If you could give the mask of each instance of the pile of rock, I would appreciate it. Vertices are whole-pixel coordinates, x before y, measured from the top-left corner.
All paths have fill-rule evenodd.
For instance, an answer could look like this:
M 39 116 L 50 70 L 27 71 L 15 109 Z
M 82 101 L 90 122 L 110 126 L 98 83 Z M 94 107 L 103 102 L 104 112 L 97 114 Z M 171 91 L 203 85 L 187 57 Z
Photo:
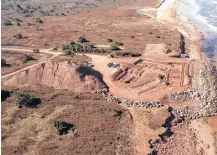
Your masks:
M 134 107 L 139 107 L 150 108 L 155 107 L 159 108 L 160 107 L 164 105 L 162 105 L 158 102 L 154 101 L 138 101 L 128 100 L 124 100 L 123 99 L 122 104 L 128 106 L 126 107 L 136 106 Z
M 162 106 L 164 106 L 159 103 L 160 102 L 152 101 L 141 101 L 127 100 L 123 100 L 119 98 L 115 97 L 109 93 L 109 92 L 108 88 L 106 88 L 96 91 L 93 92 L 99 94 L 100 94 L 104 96 L 107 100 L 107 101 L 114 102 L 118 104 L 120 104 L 124 105 L 128 107 L 140 107 L 149 108 L 156 107 L 158 108 Z
M 201 95 L 201 101 L 199 105 L 200 109 L 204 110 L 202 111 L 213 112 L 217 112 L 217 68 L 210 62 L 201 62 L 200 66 L 199 75 L 200 76 L 196 76 L 194 82 L 195 80 L 195 87 L 197 87 Z
M 190 110 L 186 108 L 181 108 L 176 110 L 177 113 L 181 118 L 191 120 L 200 118 L 204 117 L 217 116 L 217 113 L 215 112 L 209 112 L 198 109 L 194 110 Z
M 174 93 L 175 94 L 170 94 L 168 95 L 168 99 L 173 100 L 177 102 L 181 102 L 185 101 L 194 100 L 200 101 L 201 100 L 200 96 L 202 96 L 197 92 L 190 90 L 187 91 Z

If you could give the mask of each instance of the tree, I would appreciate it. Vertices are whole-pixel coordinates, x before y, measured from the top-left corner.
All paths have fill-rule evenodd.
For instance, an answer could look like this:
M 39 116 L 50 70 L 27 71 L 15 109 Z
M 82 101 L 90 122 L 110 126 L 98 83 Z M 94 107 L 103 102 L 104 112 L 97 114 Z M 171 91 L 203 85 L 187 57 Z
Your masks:
M 18 3 L 17 5 L 17 9 L 19 10 L 23 10 L 23 9 Z
M 7 66 L 5 65 L 7 64 L 5 59 L 1 58 L 1 67 Z
M 112 45 L 111 48 L 111 50 L 120 50 L 120 48 L 116 46 Z
M 85 43 L 89 41 L 85 38 L 81 36 L 81 38 L 80 36 L 78 42 L 83 43 Z
M 9 91 L 5 90 L 1 90 L 1 101 L 5 101 L 9 96 L 10 98 L 10 94 L 11 95 Z
M 120 46 L 125 45 L 121 42 L 115 42 L 116 45 Z
M 43 22 L 40 18 L 36 18 L 36 22 L 42 24 L 43 24 Z
M 113 42 L 113 40 L 109 38 L 108 37 L 107 42 Z
M 70 129 L 73 133 L 74 132 L 76 128 L 74 124 L 65 122 L 66 121 L 56 121 L 55 119 L 54 123 L 54 127 L 56 127 L 58 129 L 59 135 L 64 135 L 68 133 Z
M 31 60 L 35 60 L 34 59 L 33 57 L 29 55 L 25 55 L 23 59 L 21 61 L 24 63 L 26 63 Z
M 4 26 L 9 26 L 13 25 L 11 21 L 9 20 L 4 20 L 3 23 Z
M 18 34 L 13 37 L 16 37 L 18 39 L 22 39 L 23 38 L 21 34 L 19 32 Z
M 15 94 L 17 98 L 16 97 L 16 102 L 18 106 L 18 108 L 28 107 L 29 108 L 36 108 L 38 105 L 39 104 L 41 103 L 41 99 L 36 97 L 35 96 L 24 92 L 25 93 L 19 92 L 15 92 Z
M 2 58 L 1 59 L 1 67 L 10 67 L 12 65 L 8 64 L 7 64 L 6 60 Z
M 32 52 L 36 53 L 39 53 L 41 51 L 37 48 L 32 50 L 34 51 Z
M 17 26 L 21 26 L 20 22 L 18 20 L 17 22 Z

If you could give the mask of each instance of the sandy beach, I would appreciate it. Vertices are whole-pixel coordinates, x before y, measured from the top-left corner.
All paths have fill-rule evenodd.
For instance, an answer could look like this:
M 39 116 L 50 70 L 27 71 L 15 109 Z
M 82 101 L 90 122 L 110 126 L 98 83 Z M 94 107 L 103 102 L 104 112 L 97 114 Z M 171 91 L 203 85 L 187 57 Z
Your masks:
M 202 58 L 200 57 L 201 53 L 200 48 L 201 50 L 201 45 L 202 35 L 192 23 L 190 23 L 189 19 L 185 17 L 182 13 L 182 9 L 177 6 L 177 0 L 168 0 L 163 3 L 159 9 L 158 7 L 156 19 L 161 22 L 165 24 L 169 27 L 173 29 L 176 29 L 185 36 L 189 40 L 189 44 L 188 48 L 190 52 L 189 54 L 191 58 L 198 59 Z

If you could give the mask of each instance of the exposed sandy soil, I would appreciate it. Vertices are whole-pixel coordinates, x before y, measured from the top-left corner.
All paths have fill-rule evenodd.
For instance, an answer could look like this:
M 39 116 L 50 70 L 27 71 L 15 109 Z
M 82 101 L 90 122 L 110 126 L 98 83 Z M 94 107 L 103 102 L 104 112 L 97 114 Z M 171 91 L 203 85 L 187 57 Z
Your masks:
M 130 108 L 130 111 L 133 117 L 134 122 L 135 126 L 134 132 L 135 136 L 136 154 L 140 155 L 145 154 L 147 154 L 151 152 L 150 145 L 148 142 L 150 140 L 160 139 L 158 135 L 164 132 L 165 132 L 166 129 L 161 126 L 165 123 L 165 121 L 170 115 L 165 106 L 164 108 L 156 109 L 152 109 L 134 108 Z
M 111 92 L 116 96 L 121 98 L 139 100 L 154 100 L 159 101 L 163 99 L 165 95 L 179 91 L 187 90 L 190 86 L 189 80 L 189 62 L 182 59 L 173 58 L 169 57 L 163 52 L 166 49 L 162 49 L 161 45 L 154 48 L 150 48 L 148 53 L 144 52 L 143 57 L 137 58 L 109 58 L 106 56 L 95 55 L 89 54 L 85 54 L 91 58 L 95 69 L 103 74 L 103 78 L 106 83 L 109 87 Z M 108 62 L 116 62 L 121 64 L 121 68 L 128 66 L 134 71 L 131 75 L 135 75 L 135 77 L 129 84 L 125 84 L 123 79 L 114 81 L 111 77 L 117 69 L 107 67 Z M 169 74 L 169 80 L 171 84 L 167 87 L 164 83 L 158 87 L 145 92 L 141 94 L 137 93 L 141 91 L 153 86 L 157 84 L 157 77 L 159 75 L 165 75 Z M 151 83 L 135 88 L 134 87 L 142 84 L 149 80 L 153 80 L 151 79 L 156 79 L 156 80 Z M 140 59 L 144 59 L 143 64 L 133 65 L 133 63 Z M 141 70 L 142 67 L 145 71 L 141 74 L 138 74 Z M 158 51 L 162 51 L 162 54 L 155 53 Z M 172 65 L 168 64 L 168 62 L 172 62 Z
M 213 137 L 217 135 L 214 135 L 214 133 L 215 130 L 208 124 L 203 120 L 194 120 L 196 121 L 192 121 L 190 125 L 194 131 L 197 138 L 197 145 L 196 143 L 197 151 L 198 153 L 208 155 L 216 154 L 215 149 L 216 149 L 216 145 L 214 144 L 215 140 L 216 137 Z
M 36 84 L 40 84 L 53 87 L 56 89 L 65 89 L 76 92 L 90 92 L 92 91 L 101 89 L 105 87 L 104 83 L 102 80 L 102 76 L 101 74 L 90 67 L 83 65 L 82 66 L 79 62 L 77 63 L 68 60 L 62 61 L 49 60 L 49 61 L 34 66 L 30 68 L 20 72 L 10 78 L 9 78 L 4 81 L 4 85 L 13 86 L 19 86 Z
M 168 48 L 173 48 L 178 50 L 178 41 L 179 35 L 177 31 L 172 31 L 168 28 L 156 21 L 147 16 L 143 15 L 137 13 L 135 8 L 133 7 L 124 7 L 93 10 L 92 11 L 80 13 L 72 16 L 55 17 L 51 16 L 42 18 L 44 22 L 43 24 L 38 24 L 31 26 L 12 26 L 2 27 L 2 44 L 7 44 L 11 43 L 16 44 L 21 44 L 22 46 L 37 47 L 53 47 L 57 46 L 61 47 L 63 44 L 68 42 L 72 40 L 77 41 L 79 37 L 83 35 L 92 43 L 105 45 L 109 43 L 107 43 L 107 38 L 113 39 L 114 41 L 123 42 L 125 51 L 132 51 L 139 52 L 145 50 L 146 44 L 165 43 Z M 18 40 L 12 36 L 18 33 L 19 32 L 25 36 L 29 37 Z M 27 19 L 23 19 L 25 23 L 35 23 L 35 19 L 29 18 Z M 148 6 L 153 6 L 152 4 L 148 4 L 145 0 L 145 2 L 140 1 L 137 6 L 141 6 L 142 4 L 146 4 Z M 133 39 L 129 38 L 132 36 L 136 37 Z M 36 30 L 38 26 L 40 30 Z M 158 35 L 161 38 L 157 38 Z
M 17 108 L 15 103 L 13 97 L 9 98 L 4 102 L 2 102 L 2 153 L 6 154 L 82 154 L 134 154 L 132 136 L 133 126 L 129 112 L 126 108 L 113 103 L 106 102 L 101 96 L 87 93 L 76 93 L 59 90 L 55 90 L 51 88 L 37 85 L 38 86 L 33 85 L 30 87 L 22 88 L 22 90 L 29 91 L 33 91 L 44 101 L 36 108 L 31 109 L 27 108 Z M 74 123 L 79 136 L 74 136 L 71 132 L 63 136 L 58 135 L 57 129 L 53 125 L 53 120 L 63 120 L 67 122 Z M 114 116 L 114 109 L 123 111 L 123 113 L 120 118 Z
M 195 108 L 197 101 L 175 102 L 168 101 L 165 97 L 168 93 L 179 92 L 193 87 L 190 79 L 198 74 L 198 61 L 191 60 L 200 60 L 199 48 L 200 35 L 187 19 L 180 15 L 179 18 L 174 19 L 175 3 L 165 10 L 148 10 L 152 7 L 157 7 L 161 1 L 144 0 L 138 0 L 130 5 L 124 5 L 118 2 L 119 7 L 102 7 L 83 11 L 72 15 L 69 11 L 67 16 L 42 16 L 43 24 L 36 23 L 35 17 L 23 18 L 22 26 L 2 26 L 2 44 L 19 44 L 23 46 L 45 48 L 58 47 L 59 50 L 62 45 L 72 40 L 77 41 L 80 36 L 84 35 L 90 42 L 107 49 L 114 43 L 107 43 L 107 37 L 125 44 L 121 47 L 122 51 L 139 52 L 144 54 L 139 58 L 109 58 L 104 55 L 96 55 L 88 54 L 71 57 L 60 56 L 61 52 L 54 52 L 49 49 L 42 49 L 42 53 L 53 54 L 49 59 L 38 58 L 40 62 L 34 65 L 30 64 L 22 69 L 4 76 L 6 80 L 5 84 L 19 87 L 23 90 L 32 91 L 44 100 L 38 108 L 32 109 L 24 108 L 20 109 L 16 107 L 14 96 L 2 103 L 2 154 L 9 154 L 133 154 L 146 154 L 151 152 L 148 141 L 159 139 L 159 135 L 166 130 L 162 126 L 170 115 L 167 110 L 167 106 L 156 109 L 128 108 L 106 101 L 100 95 L 89 93 L 94 90 L 103 88 L 102 78 L 109 87 L 110 92 L 115 96 L 125 99 L 159 101 L 163 104 L 175 107 L 182 107 Z M 160 141 L 155 148 L 157 154 L 186 155 L 212 155 L 217 154 L 217 133 L 216 116 L 203 120 L 196 120 L 182 123 L 170 128 L 173 135 L 164 138 L 166 142 Z M 121 63 L 121 67 L 127 67 L 137 72 L 130 72 L 126 74 L 138 77 L 126 85 L 123 79 L 113 81 L 112 76 L 118 69 L 106 67 L 109 62 Z M 75 124 L 79 134 L 78 138 L 71 133 L 60 137 L 53 125 L 53 120 L 63 120 Z M 179 53 L 180 31 L 185 37 L 186 52 L 192 59 L 183 59 L 172 57 Z M 71 67 L 74 62 L 82 62 L 90 58 L 94 67 L 84 71 Z M 169 75 L 169 86 L 164 83 L 139 95 L 138 93 L 157 84 L 159 75 Z M 114 117 L 114 109 L 120 109 L 123 113 L 121 118 Z M 135 89 L 131 88 L 137 85 L 144 84 L 148 80 L 154 81 Z M 19 32 L 25 37 L 19 40 L 14 37 Z M 143 59 L 143 62 L 136 65 L 132 64 L 139 59 Z M 145 10 L 141 15 L 135 11 L 140 8 Z M 168 54 L 163 52 L 169 48 L 173 51 Z M 155 21 L 155 15 L 159 13 L 163 13 Z M 59 90 L 49 87 L 41 86 L 40 84 L 51 86 Z M 4 10 L 4 15 L 10 13 Z M 27 23 L 33 24 L 29 27 Z M 139 73 L 143 69 L 144 73 Z
M 217 131 L 217 117 L 215 116 L 213 117 L 211 117 L 207 118 L 207 122 L 211 127 Z
M 4 50 L 0 52 L 2 53 L 1 55 L 4 60 L 6 60 L 6 63 L 11 66 L 1 67 L 1 71 L 2 75 L 3 75 L 16 71 L 25 67 L 31 65 L 38 63 L 40 61 L 47 60 L 47 59 L 52 56 L 49 54 L 41 53 L 25 52 L 19 51 L 21 52 L 8 51 Z M 28 61 L 27 63 L 23 63 L 21 60 L 26 56 L 24 55 L 28 55 L 34 58 L 35 60 Z
M 189 130 L 188 123 L 187 125 L 186 123 L 179 126 L 173 127 L 171 130 L 173 134 L 173 135 L 167 138 L 166 137 L 166 142 L 162 142 L 158 145 L 155 153 L 158 155 L 165 155 L 169 154 L 174 155 L 190 155 L 197 154 L 196 151 L 196 142 L 195 144 L 196 138 L 195 138 L 196 136 Z

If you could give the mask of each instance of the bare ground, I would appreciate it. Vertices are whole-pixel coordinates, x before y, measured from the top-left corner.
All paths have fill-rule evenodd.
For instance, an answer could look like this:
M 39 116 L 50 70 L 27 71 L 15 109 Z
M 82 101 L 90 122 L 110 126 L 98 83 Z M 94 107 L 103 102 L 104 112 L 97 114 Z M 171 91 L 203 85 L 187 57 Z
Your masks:
M 12 97 L 7 99 L 8 100 L 2 103 L 2 153 L 5 154 L 81 154 L 133 154 L 133 144 L 131 134 L 133 127 L 128 110 L 118 105 L 106 102 L 101 96 L 90 94 L 82 94 L 56 90 L 46 87 L 32 85 L 31 87 L 21 89 L 27 91 L 32 90 L 44 101 L 38 107 L 33 109 L 23 108 L 21 109 L 17 108 Z M 57 131 L 53 125 L 53 120 L 63 120 L 67 122 L 74 123 L 79 134 L 78 138 L 70 133 L 63 136 L 58 135 Z M 114 109 L 123 111 L 121 119 L 114 116 Z

